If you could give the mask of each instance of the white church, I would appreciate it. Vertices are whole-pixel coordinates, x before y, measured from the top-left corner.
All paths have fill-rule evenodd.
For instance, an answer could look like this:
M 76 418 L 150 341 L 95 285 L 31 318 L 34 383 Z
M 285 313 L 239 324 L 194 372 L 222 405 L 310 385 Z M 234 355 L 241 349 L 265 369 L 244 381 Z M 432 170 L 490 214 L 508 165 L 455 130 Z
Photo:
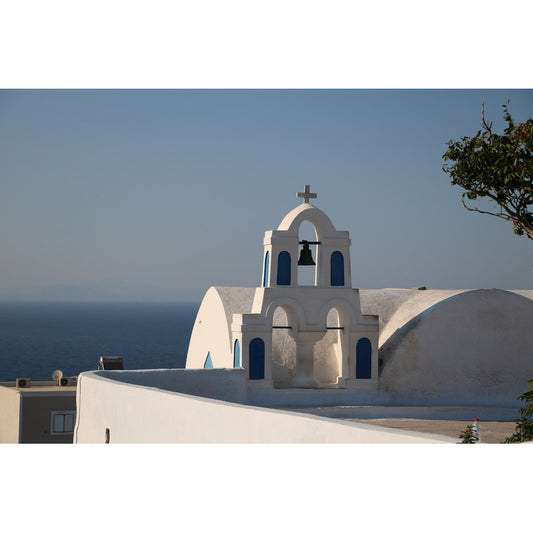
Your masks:
M 337 230 L 328 216 L 309 201 L 317 197 L 307 185 L 297 196 L 303 202 L 287 214 L 276 229 L 264 232 L 261 282 L 259 287 L 211 287 L 203 298 L 191 335 L 185 369 L 85 372 L 78 379 L 78 406 L 74 442 L 190 442 L 456 442 L 453 438 L 382 428 L 350 420 L 384 417 L 504 420 L 515 420 L 520 403 L 516 398 L 528 388 L 528 379 L 533 379 L 533 291 L 487 289 L 467 290 L 388 289 L 360 290 L 352 288 L 349 232 Z M 302 236 L 302 223 L 311 223 L 315 240 Z M 314 275 L 303 284 L 303 271 L 311 271 Z
M 205 296 L 199 311 L 192 334 L 187 359 L 186 368 L 214 367 L 219 368 L 244 367 L 247 371 L 251 386 L 265 388 L 326 388 L 364 390 L 376 390 L 378 382 L 378 316 L 362 314 L 358 290 L 351 289 L 350 240 L 348 231 L 337 231 L 327 215 L 308 201 L 315 196 L 306 185 L 302 204 L 286 215 L 277 230 L 265 232 L 263 261 L 262 286 L 257 288 L 238 288 L 212 287 Z M 299 265 L 314 269 L 314 285 L 300 286 L 298 277 Z M 303 221 L 311 222 L 316 232 L 316 241 L 300 240 L 299 229 Z M 316 247 L 316 264 L 313 258 L 311 246 Z

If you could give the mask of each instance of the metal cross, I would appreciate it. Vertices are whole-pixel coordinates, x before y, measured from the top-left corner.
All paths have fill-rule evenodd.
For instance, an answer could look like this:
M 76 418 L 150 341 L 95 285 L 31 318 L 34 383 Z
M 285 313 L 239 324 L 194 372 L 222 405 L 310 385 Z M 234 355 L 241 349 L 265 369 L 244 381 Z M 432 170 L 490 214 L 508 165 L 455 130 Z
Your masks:
M 297 198 L 303 198 L 303 203 L 309 203 L 309 199 L 312 198 L 312 199 L 317 198 L 317 194 L 315 193 L 311 193 L 310 190 L 310 186 L 305 184 L 304 188 L 304 192 L 298 192 L 297 194 Z

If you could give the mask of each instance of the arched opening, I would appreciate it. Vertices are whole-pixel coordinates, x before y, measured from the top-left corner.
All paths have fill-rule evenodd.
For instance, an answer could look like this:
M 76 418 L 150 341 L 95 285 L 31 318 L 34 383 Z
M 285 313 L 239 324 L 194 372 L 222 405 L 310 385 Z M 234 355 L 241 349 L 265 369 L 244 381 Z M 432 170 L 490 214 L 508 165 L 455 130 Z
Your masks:
M 277 281 L 277 285 L 290 285 L 291 281 L 291 257 L 288 251 L 281 251 L 278 256 Z
M 330 265 L 330 280 L 332 286 L 344 286 L 345 283 L 344 278 L 344 258 L 343 254 L 339 251 L 335 251 L 331 256 Z
M 209 351 L 205 360 L 203 368 L 213 368 L 213 363 Z
M 263 287 L 268 287 L 269 281 L 269 271 L 270 255 L 268 250 L 265 255 L 264 264 L 263 283 Z
M 249 379 L 251 380 L 264 379 L 265 369 L 265 348 L 264 341 L 260 338 L 254 338 L 249 345 Z
M 241 365 L 240 360 L 241 360 L 240 355 L 240 344 L 238 339 L 234 341 L 233 361 L 233 367 L 238 369 Z
M 298 265 L 298 286 L 316 286 L 316 265 L 306 266 Z M 314 242 L 318 241 L 315 228 L 311 222 L 307 221 L 303 221 L 299 229 L 299 236 L 298 238 L 299 242 L 306 240 L 310 242 Z M 315 263 L 317 263 L 317 245 L 309 245 L 309 247 Z M 299 245 L 299 254 L 303 246 Z
M 313 352 L 315 377 L 320 384 L 333 384 L 338 382 L 338 378 L 342 373 L 342 343 L 343 333 L 341 321 L 341 315 L 336 308 L 332 308 L 328 313 L 326 323 L 328 330 L 324 337 L 315 344 Z
M 276 308 L 273 315 L 272 342 L 272 373 L 273 385 L 279 387 L 290 386 L 290 381 L 294 378 L 296 365 L 296 344 L 294 340 L 290 335 L 290 328 L 291 326 L 288 314 L 282 306 Z
M 367 338 L 362 338 L 357 342 L 356 351 L 356 379 L 371 379 L 371 361 L 372 349 L 370 340 Z

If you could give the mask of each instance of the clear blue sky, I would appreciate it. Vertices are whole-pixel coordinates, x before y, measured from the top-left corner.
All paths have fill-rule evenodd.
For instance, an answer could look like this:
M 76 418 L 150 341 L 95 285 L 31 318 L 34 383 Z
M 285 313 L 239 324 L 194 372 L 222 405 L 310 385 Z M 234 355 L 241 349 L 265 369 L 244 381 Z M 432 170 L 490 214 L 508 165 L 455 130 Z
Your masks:
M 484 288 L 533 289 L 533 241 L 514 235 L 510 224 L 491 217 L 466 212 L 460 203 L 461 189 L 450 186 L 441 160 L 448 140 L 474 134 L 479 128 L 481 103 L 485 101 L 485 115 L 500 130 L 503 123 L 501 106 L 509 99 L 512 116 L 519 121 L 533 116 L 533 90 L 5 90 L 0 93 L 0 298 L 62 298 L 199 300 L 210 285 L 255 286 L 260 283 L 263 233 L 276 227 L 286 213 L 301 202 L 294 197 L 308 183 L 319 198 L 313 202 L 326 212 L 339 230 L 349 230 L 352 241 L 352 277 L 354 287 L 367 288 L 426 286 L 430 288 Z

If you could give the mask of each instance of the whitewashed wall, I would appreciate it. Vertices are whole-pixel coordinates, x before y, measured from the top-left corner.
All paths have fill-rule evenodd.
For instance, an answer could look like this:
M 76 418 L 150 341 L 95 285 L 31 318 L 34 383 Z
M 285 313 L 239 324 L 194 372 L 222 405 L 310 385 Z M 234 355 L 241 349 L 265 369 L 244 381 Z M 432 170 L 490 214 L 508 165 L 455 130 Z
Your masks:
M 193 369 L 203 368 L 206 357 L 209 352 L 214 368 L 233 368 L 233 345 L 231 335 L 231 322 L 233 313 L 249 313 L 251 309 L 255 292 L 254 288 L 211 287 L 205 294 L 195 320 L 190 340 L 186 361 L 186 367 Z
M 533 379 L 533 301 L 510 291 L 492 289 L 458 292 L 450 296 L 444 291 L 441 301 L 434 301 L 441 291 L 413 291 L 416 297 L 398 309 L 380 335 L 380 357 L 383 362 L 379 387 L 382 393 L 396 396 L 407 402 L 409 398 L 448 399 L 459 405 L 479 404 L 521 407 L 517 397 L 528 389 L 528 379 Z
M 125 382 L 129 378 L 139 383 L 143 381 L 141 373 L 134 377 L 135 372 L 122 373 L 114 371 L 112 378 L 118 377 L 121 381 L 104 377 L 102 372 L 81 373 L 78 383 L 78 401 L 77 422 L 74 438 L 74 443 L 104 443 L 107 427 L 111 443 L 440 443 L 455 442 L 456 439 L 375 427 L 364 424 L 329 420 L 315 416 L 237 404 L 160 389 L 153 385 L 158 382 L 162 383 L 177 373 L 170 371 L 168 376 L 146 375 L 146 386 Z M 208 379 L 213 376 L 213 385 L 229 391 L 227 384 L 240 379 L 243 371 L 201 371 Z M 188 370 L 182 370 L 181 383 L 186 383 Z

